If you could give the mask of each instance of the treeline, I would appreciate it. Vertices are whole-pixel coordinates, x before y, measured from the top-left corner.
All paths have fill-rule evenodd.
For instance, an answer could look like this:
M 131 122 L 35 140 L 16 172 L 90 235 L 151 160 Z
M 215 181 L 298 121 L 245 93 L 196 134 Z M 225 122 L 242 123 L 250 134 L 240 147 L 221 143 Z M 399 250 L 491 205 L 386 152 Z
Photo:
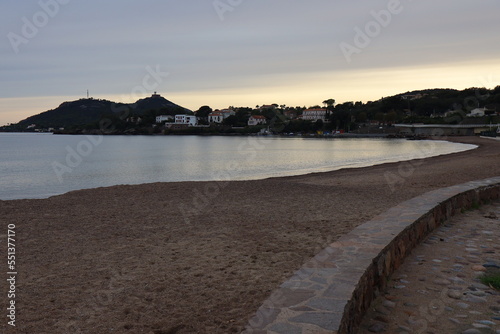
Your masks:
M 67 133 L 83 133 L 101 130 L 103 122 L 112 124 L 113 133 L 170 133 L 174 131 L 156 125 L 156 117 L 160 115 L 195 114 L 198 118 L 201 125 L 211 125 L 207 128 L 191 129 L 180 129 L 180 133 L 252 133 L 268 127 L 273 132 L 283 132 L 290 133 L 345 130 L 352 131 L 369 125 L 403 123 L 461 124 L 476 121 L 496 123 L 500 121 L 497 115 L 500 111 L 500 85 L 493 89 L 479 88 L 469 88 L 464 90 L 446 89 L 431 89 L 409 92 L 368 102 L 355 101 L 336 104 L 334 99 L 328 99 L 314 106 L 290 106 L 275 104 L 266 106 L 246 107 L 231 107 L 235 114 L 225 118 L 222 124 L 209 124 L 208 117 L 214 110 L 209 106 L 202 106 L 196 111 L 192 112 L 158 96 L 141 100 L 134 105 L 118 104 L 104 100 L 85 99 L 61 104 L 58 108 L 28 118 L 18 123 L 1 128 L 2 131 L 26 131 L 29 124 L 36 123 L 37 127 L 45 129 L 64 127 Z M 309 108 L 323 108 L 327 110 L 326 120 L 313 122 L 301 119 L 302 112 Z M 267 124 L 248 128 L 248 120 L 253 114 L 266 117 Z M 486 116 L 479 120 L 465 116 L 476 108 L 486 108 Z
M 489 123 L 491 121 L 495 123 L 500 121 L 498 115 L 500 111 L 500 85 L 493 89 L 479 88 L 471 88 L 463 90 L 445 89 L 432 89 L 409 92 L 365 103 L 361 102 L 347 102 L 340 104 L 324 106 L 329 112 L 327 116 L 328 122 L 324 123 L 320 121 L 314 123 L 298 120 L 290 120 L 283 131 L 292 132 L 327 130 L 341 130 L 351 131 L 368 124 L 420 123 L 433 124 L 460 124 L 474 122 L 474 119 L 465 116 L 477 108 L 485 108 L 486 116 L 480 121 Z M 289 108 L 285 108 L 280 112 L 286 112 Z M 317 105 L 312 107 L 321 107 Z

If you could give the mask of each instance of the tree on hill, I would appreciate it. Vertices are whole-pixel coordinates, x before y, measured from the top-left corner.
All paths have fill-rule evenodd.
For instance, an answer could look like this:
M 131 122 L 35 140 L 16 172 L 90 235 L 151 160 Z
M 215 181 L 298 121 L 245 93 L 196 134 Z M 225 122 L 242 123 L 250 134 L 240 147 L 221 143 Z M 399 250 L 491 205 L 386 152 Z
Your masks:
M 213 112 L 212 108 L 206 105 L 201 107 L 196 111 L 196 116 L 203 119 L 208 119 L 209 114 Z
M 75 127 L 85 128 L 88 125 L 94 125 L 103 119 L 112 119 L 124 121 L 131 116 L 138 116 L 148 118 L 150 123 L 155 123 L 151 119 L 160 114 L 170 115 L 192 113 L 191 111 L 163 98 L 158 95 L 139 100 L 132 104 L 117 103 L 112 101 L 93 99 L 82 99 L 74 101 L 63 102 L 58 107 L 27 118 L 12 127 L 18 129 L 25 130 L 28 125 L 35 124 L 39 128 L 58 128 L 62 127 L 66 128 Z
M 340 108 L 336 108 L 335 112 L 330 115 L 330 119 L 329 128 L 331 130 L 338 130 L 343 129 L 347 130 L 350 126 L 351 120 L 351 113 L 350 109 L 346 108 Z
M 361 112 L 357 114 L 356 118 L 356 122 L 363 123 L 365 123 L 367 121 L 368 117 L 366 112 Z
M 335 100 L 330 98 L 331 99 L 328 99 L 324 101 L 323 100 L 323 104 L 327 106 L 327 109 L 332 109 L 334 106 L 336 101 Z
M 247 125 L 243 122 L 244 123 L 240 123 L 238 119 L 235 115 L 232 115 L 223 120 L 223 124 L 226 125 L 233 127 L 243 126 Z
M 62 103 L 59 107 L 27 118 L 18 123 L 21 128 L 25 127 L 31 124 L 36 124 L 37 127 L 44 128 L 53 127 L 55 128 L 73 126 L 81 126 L 98 121 L 104 114 L 112 113 L 113 102 L 103 100 L 84 99 L 75 101 Z

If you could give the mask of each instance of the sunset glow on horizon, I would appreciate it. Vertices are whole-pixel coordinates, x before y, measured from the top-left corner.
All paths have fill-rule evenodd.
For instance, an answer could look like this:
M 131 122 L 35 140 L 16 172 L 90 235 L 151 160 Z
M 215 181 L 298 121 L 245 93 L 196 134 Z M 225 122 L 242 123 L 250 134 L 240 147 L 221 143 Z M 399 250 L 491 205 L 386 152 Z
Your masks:
M 475 2 L 446 0 L 438 3 L 427 1 L 363 1 L 352 3 L 301 2 L 291 7 L 285 0 L 277 0 L 271 5 L 261 0 L 246 2 L 223 11 L 210 1 L 196 4 L 170 1 L 120 2 L 101 3 L 90 1 L 83 3 L 52 0 L 45 2 L 8 3 L 0 26 L 5 34 L 0 46 L 4 58 L 0 73 L 0 125 L 17 122 L 30 116 L 55 108 L 62 102 L 85 97 L 88 88 L 92 97 L 119 102 L 132 102 L 151 95 L 155 91 L 173 102 L 194 111 L 206 104 L 215 109 L 231 106 L 249 106 L 275 103 L 290 106 L 310 106 L 320 104 L 324 99 L 333 98 L 339 103 L 350 101 L 371 101 L 408 91 L 435 88 L 462 89 L 472 87 L 493 88 L 500 84 L 500 47 L 496 36 L 500 23 L 496 18 L 500 4 L 492 1 Z M 44 7 L 39 3 L 52 3 L 52 7 Z M 347 55 L 345 45 L 354 50 Z

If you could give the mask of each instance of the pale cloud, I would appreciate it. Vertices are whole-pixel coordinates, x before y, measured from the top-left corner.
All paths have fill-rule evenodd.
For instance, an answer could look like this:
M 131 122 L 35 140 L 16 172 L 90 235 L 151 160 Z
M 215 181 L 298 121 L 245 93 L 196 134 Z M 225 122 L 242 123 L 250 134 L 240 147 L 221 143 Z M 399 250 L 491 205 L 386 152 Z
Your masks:
M 64 100 L 83 96 L 88 88 L 95 97 L 110 99 L 130 95 L 130 90 L 141 82 L 147 66 L 160 66 L 171 75 L 156 89 L 169 99 L 192 109 L 204 104 L 222 107 L 229 105 L 253 105 L 265 103 L 285 103 L 293 105 L 311 105 L 331 96 L 339 100 L 370 100 L 407 90 L 438 87 L 462 88 L 479 85 L 475 78 L 490 74 L 499 79 L 500 74 L 495 61 L 500 55 L 500 45 L 498 41 L 500 2 L 493 0 L 468 1 L 464 0 L 418 1 L 402 0 L 398 3 L 401 8 L 359 54 L 353 54 L 351 63 L 347 62 L 339 46 L 342 42 L 354 44 L 356 26 L 363 30 L 374 18 L 373 14 L 387 9 L 392 0 L 324 1 L 255 0 L 242 2 L 220 20 L 211 0 L 86 1 L 73 0 L 61 6 L 58 13 L 27 43 L 19 46 L 19 53 L 14 53 L 6 34 L 10 32 L 21 34 L 24 16 L 29 20 L 41 9 L 37 1 L 5 3 L 1 14 L 0 29 L 4 35 L 0 42 L 0 124 L 18 121 L 34 113 L 55 107 Z

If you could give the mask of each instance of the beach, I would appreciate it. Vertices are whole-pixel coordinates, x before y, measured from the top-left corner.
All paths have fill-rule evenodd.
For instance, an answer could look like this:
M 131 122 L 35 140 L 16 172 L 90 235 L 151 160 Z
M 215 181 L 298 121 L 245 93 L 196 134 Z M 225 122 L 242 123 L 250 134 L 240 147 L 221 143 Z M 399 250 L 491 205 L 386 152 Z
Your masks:
M 500 141 L 475 137 L 453 137 L 446 140 L 478 145 L 474 150 L 418 160 L 304 175 L 251 181 L 190 182 L 160 183 L 81 190 L 41 200 L 0 201 L 1 240 L 6 240 L 8 225 L 15 225 L 16 259 L 16 329 L 9 326 L 6 320 L 0 326 L 7 333 L 145 333 L 162 334 L 185 333 L 239 333 L 253 314 L 270 293 L 312 256 L 345 233 L 399 203 L 435 189 L 500 175 Z M 7 282 L 1 279 L 1 291 L 8 291 Z M 6 296 L 0 300 L 4 311 L 8 306 Z M 5 248 L 1 254 L 7 258 Z

